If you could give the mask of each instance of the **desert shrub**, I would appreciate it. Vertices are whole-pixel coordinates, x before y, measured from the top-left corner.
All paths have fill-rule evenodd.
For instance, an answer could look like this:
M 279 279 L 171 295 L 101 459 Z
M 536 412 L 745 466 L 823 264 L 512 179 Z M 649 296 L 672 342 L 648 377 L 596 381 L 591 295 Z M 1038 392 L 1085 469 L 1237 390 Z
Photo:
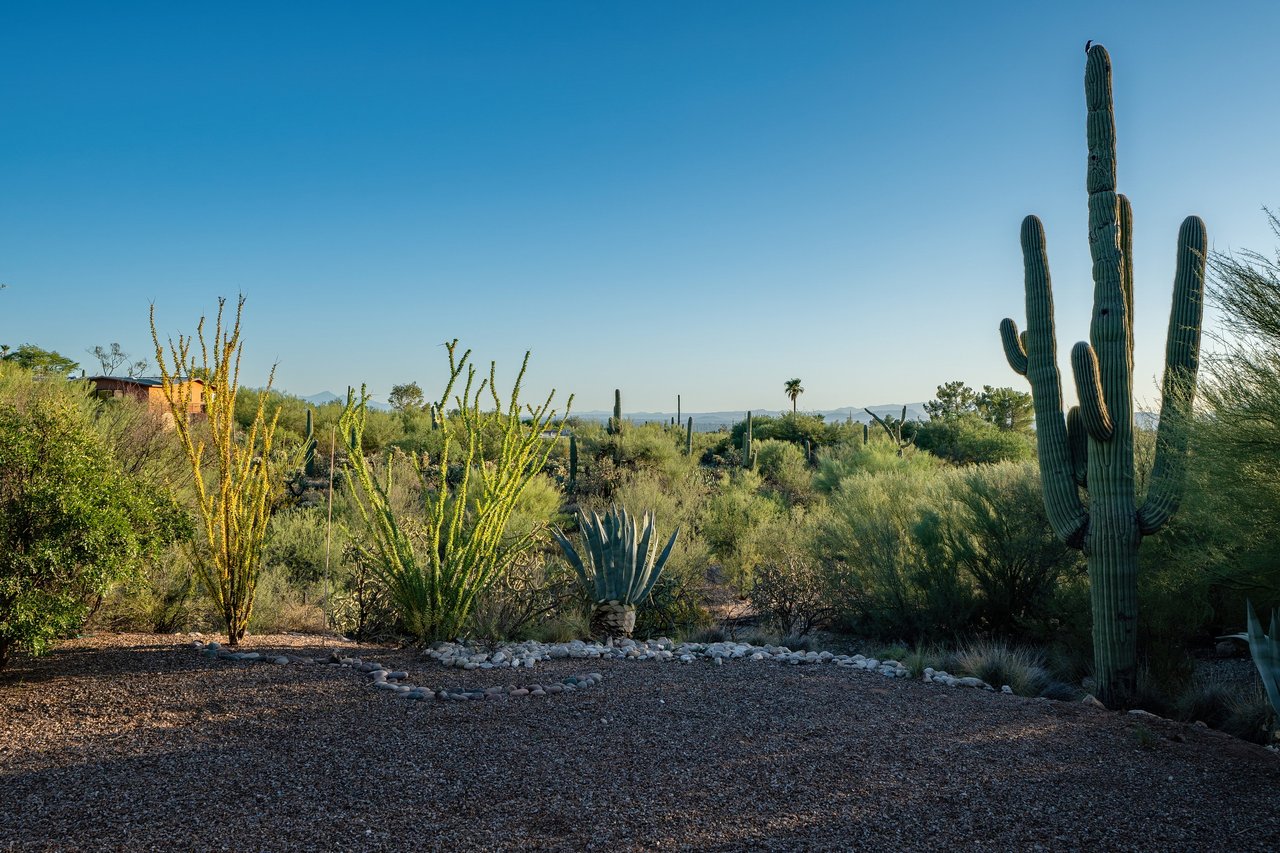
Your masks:
M 830 625 L 837 614 L 836 598 L 829 582 L 832 574 L 809 556 L 793 552 L 762 564 L 756 571 L 748 594 L 753 608 L 764 622 L 767 628 L 780 634 L 802 636 Z
M 1274 713 L 1269 700 L 1260 682 L 1255 682 L 1253 687 L 1239 692 L 1231 703 L 1230 712 L 1221 725 L 1221 730 L 1240 738 L 1262 744 L 1270 743 L 1272 736 L 1271 725 Z
M 170 545 L 146 561 L 137 575 L 128 577 L 112 588 L 92 618 L 92 624 L 112 630 L 169 633 L 181 630 L 214 630 L 217 624 L 217 616 L 200 590 L 187 543 L 178 543 Z
M 1231 716 L 1242 692 L 1223 683 L 1197 682 L 1188 687 L 1177 700 L 1175 706 L 1176 718 L 1188 722 L 1201 721 L 1213 728 L 1222 728 Z
M 349 543 L 342 552 L 341 569 L 330 598 L 328 609 L 332 628 L 342 634 L 364 640 L 387 638 L 393 635 L 399 619 L 396 609 L 385 587 L 380 581 L 368 553 L 353 543 Z
M 778 533 L 776 522 L 785 517 L 785 509 L 778 500 L 761 494 L 762 479 L 755 471 L 739 470 L 721 478 L 706 505 L 703 527 L 703 534 L 712 556 L 719 564 L 727 582 L 740 590 L 749 587 L 752 572 L 771 552 Z
M 958 650 L 954 657 L 955 672 L 979 678 L 998 689 L 1007 684 L 1018 696 L 1039 696 L 1052 680 L 1045 668 L 1043 654 L 1029 649 L 1012 647 L 1001 642 L 968 642 Z
M 83 383 L 43 380 L 16 366 L 0 363 L 0 668 L 16 648 L 39 654 L 57 637 L 78 629 L 111 584 L 139 572 L 144 560 L 191 526 L 172 498 L 121 472 L 89 417 L 88 389 Z
M 856 474 L 845 479 L 830 501 L 830 512 L 822 520 L 817 538 L 818 556 L 833 569 L 833 581 L 841 590 L 841 620 L 847 629 L 876 636 L 917 639 L 953 636 L 970 627 L 977 604 L 973 586 L 946 553 L 939 532 L 946 523 L 949 481 L 921 470 L 906 469 L 881 474 Z
M 813 476 L 803 452 L 796 444 L 771 439 L 757 441 L 757 459 L 756 468 L 768 487 L 790 504 L 808 502 L 813 492 Z
M 275 572 L 297 592 L 301 600 L 305 602 L 312 587 L 324 581 L 327 516 L 322 508 L 284 510 L 273 515 L 269 523 L 263 550 L 263 564 L 265 569 Z M 339 527 L 330 545 L 331 554 L 340 553 L 346 542 L 345 530 Z
M 941 532 L 947 554 L 973 578 L 978 592 L 977 613 L 982 628 L 1001 636 L 1051 637 L 1059 626 L 1053 600 L 1065 575 L 1084 573 L 1080 553 L 1064 545 L 1053 533 L 1045 513 L 1037 467 L 1027 462 L 977 466 L 958 473 L 950 493 L 954 508 Z
M 915 433 L 915 447 L 955 464 L 961 465 L 1031 460 L 1035 457 L 1034 437 L 1020 432 L 1004 430 L 986 421 L 975 412 L 969 412 L 953 417 L 932 419 L 917 426 Z
M 529 638 L 544 643 L 565 643 L 590 636 L 590 615 L 586 607 L 575 609 L 570 607 L 562 609 L 530 627 Z
M 797 413 L 788 413 L 781 417 L 763 416 L 752 416 L 752 431 L 753 441 L 772 440 L 786 442 L 802 446 L 807 440 L 814 449 L 834 444 L 840 435 L 838 428 L 825 422 L 821 415 Z M 734 447 L 740 448 L 745 434 L 746 419 L 733 425 L 726 440 Z
M 529 639 L 537 635 L 539 627 L 551 622 L 554 615 L 580 609 L 580 590 L 576 575 L 563 561 L 556 559 L 549 560 L 540 554 L 529 554 L 518 562 L 480 596 L 470 618 L 470 635 L 485 642 Z
M 261 570 L 255 596 L 255 605 L 248 624 L 249 631 L 260 634 L 277 633 L 286 631 L 319 633 L 326 630 L 326 615 L 317 600 L 306 601 L 301 589 L 292 582 L 287 567 L 280 564 L 272 565 L 266 564 Z
M 860 438 L 821 451 L 818 455 L 817 470 L 814 475 L 813 486 L 819 493 L 830 494 L 838 489 L 842 480 L 855 474 L 864 473 L 870 474 L 891 472 L 903 470 L 930 470 L 940 466 L 940 461 L 926 453 L 911 451 L 899 456 L 898 449 L 886 440 L 873 440 L 864 444 Z

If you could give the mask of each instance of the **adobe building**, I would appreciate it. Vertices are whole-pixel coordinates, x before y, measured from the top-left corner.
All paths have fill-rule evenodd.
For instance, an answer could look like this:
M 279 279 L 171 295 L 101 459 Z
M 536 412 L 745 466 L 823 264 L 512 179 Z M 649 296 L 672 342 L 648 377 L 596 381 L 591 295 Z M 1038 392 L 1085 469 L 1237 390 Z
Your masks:
M 104 376 L 98 376 L 87 379 L 94 384 L 96 396 L 104 398 L 132 398 L 146 404 L 148 409 L 170 424 L 172 420 L 172 413 L 163 392 L 162 381 L 160 377 L 143 377 L 135 378 Z M 179 388 L 188 382 L 193 385 L 188 413 L 190 420 L 206 415 L 206 405 L 204 395 L 204 382 L 200 379 L 176 380 L 174 385 Z

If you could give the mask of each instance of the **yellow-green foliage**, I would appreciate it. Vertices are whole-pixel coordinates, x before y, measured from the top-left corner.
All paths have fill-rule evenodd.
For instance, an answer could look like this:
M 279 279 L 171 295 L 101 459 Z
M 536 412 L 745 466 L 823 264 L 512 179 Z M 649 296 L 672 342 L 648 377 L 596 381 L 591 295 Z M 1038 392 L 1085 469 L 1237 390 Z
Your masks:
M 196 499 L 202 523 L 203 540 L 195 550 L 195 562 L 201 581 L 223 616 L 230 644 L 235 645 L 248 629 L 260 567 L 262 546 L 269 517 L 269 497 L 275 481 L 271 450 L 277 418 L 266 419 L 267 389 L 259 393 L 257 409 L 245 435 L 236 430 L 236 401 L 241 352 L 240 325 L 244 300 L 241 296 L 232 328 L 223 330 L 224 299 L 220 299 L 213 340 L 206 343 L 202 316 L 195 335 L 168 340 L 168 352 L 161 343 L 151 308 L 151 329 L 164 395 L 171 413 L 175 432 L 191 466 Z M 204 378 L 204 399 L 207 423 L 195 424 L 189 417 L 194 385 L 183 380 L 194 375 Z M 199 361 L 191 348 L 199 343 Z
M 397 608 L 407 631 L 422 639 L 454 638 L 462 631 L 477 598 L 523 553 L 532 547 L 538 529 L 508 537 L 508 526 L 523 492 L 543 468 L 563 426 L 550 406 L 554 392 L 538 408 L 529 408 L 529 425 L 521 423 L 520 386 L 527 368 L 527 353 L 508 401 L 502 401 L 495 386 L 496 365 L 491 364 L 488 379 L 479 379 L 468 351 L 457 357 L 456 340 L 446 345 L 451 375 L 437 404 L 444 411 L 452 400 L 456 410 L 445 430 L 438 459 L 411 458 L 422 492 L 422 511 L 415 517 L 406 517 L 391 503 L 391 479 L 381 480 L 365 453 L 362 437 L 367 420 L 367 396 L 350 394 L 340 422 L 341 437 L 345 441 L 351 475 L 351 493 L 363 524 L 362 550 Z M 465 386 L 459 395 L 453 391 L 465 372 Z M 486 399 L 493 403 L 490 412 L 482 409 Z

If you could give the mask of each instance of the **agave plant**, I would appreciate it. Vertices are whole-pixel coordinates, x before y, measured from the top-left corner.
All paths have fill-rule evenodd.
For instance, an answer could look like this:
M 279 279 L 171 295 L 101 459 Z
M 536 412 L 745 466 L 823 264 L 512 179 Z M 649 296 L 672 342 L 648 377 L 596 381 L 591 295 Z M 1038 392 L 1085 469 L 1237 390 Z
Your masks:
M 653 513 L 644 513 L 642 528 L 623 507 L 615 507 L 603 516 L 579 512 L 579 525 L 583 532 L 586 548 L 585 561 L 562 530 L 553 529 L 553 535 L 577 573 L 595 604 L 591 625 L 593 634 L 600 636 L 630 636 L 636 622 L 636 606 L 646 600 L 664 568 L 678 536 L 678 528 L 672 535 L 666 546 L 655 559 L 656 536 Z
M 1272 610 L 1269 635 L 1263 633 L 1260 622 L 1250 602 L 1247 614 L 1247 638 L 1253 660 L 1260 674 L 1267 694 L 1276 715 L 1280 718 L 1280 634 L 1277 629 L 1278 619 L 1278 611 Z

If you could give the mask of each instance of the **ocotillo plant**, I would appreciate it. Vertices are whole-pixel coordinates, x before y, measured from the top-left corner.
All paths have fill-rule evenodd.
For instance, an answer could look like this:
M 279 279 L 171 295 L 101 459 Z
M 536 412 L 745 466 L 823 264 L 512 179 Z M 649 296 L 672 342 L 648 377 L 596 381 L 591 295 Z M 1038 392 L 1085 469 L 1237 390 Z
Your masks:
M 691 415 L 687 422 L 685 446 L 685 456 L 691 456 L 693 451 L 693 419 Z
M 1195 389 L 1203 305 L 1203 281 L 1207 240 L 1204 223 L 1196 216 L 1187 217 L 1180 227 L 1155 461 L 1145 502 L 1138 507 L 1135 489 L 1132 392 L 1133 323 L 1132 211 L 1127 197 L 1116 193 L 1116 151 L 1110 58 L 1103 46 L 1095 45 L 1088 51 L 1085 79 L 1087 109 L 1089 238 L 1093 264 L 1094 300 L 1089 342 L 1076 343 L 1070 357 L 1080 404 L 1063 416 L 1051 287 L 1043 226 L 1038 218 L 1028 215 L 1021 227 L 1028 329 L 1020 335 L 1014 322 L 1005 318 L 1000 327 L 1005 353 L 1012 369 L 1028 378 L 1032 389 L 1044 502 L 1054 532 L 1069 545 L 1083 550 L 1088 562 L 1093 618 L 1094 671 L 1099 697 L 1108 706 L 1120 701 L 1135 688 L 1137 663 L 1136 641 L 1138 548 L 1142 538 L 1160 530 L 1176 510 L 1181 496 L 1186 449 L 1186 426 Z M 1088 502 L 1082 501 L 1080 488 L 1088 488 Z
M 193 487 L 204 535 L 192 551 L 198 578 L 224 618 L 230 645 L 237 645 L 247 631 L 262 562 L 263 544 L 270 515 L 270 498 L 275 480 L 271 449 L 280 409 L 268 415 L 267 406 L 274 367 L 263 390 L 258 392 L 255 414 L 247 429 L 241 430 L 236 421 L 236 401 L 241 353 L 240 326 L 245 298 L 240 296 L 233 325 L 223 327 L 224 299 L 219 299 L 213 339 L 206 340 L 204 317 L 197 323 L 195 336 L 181 336 L 162 345 L 156 326 L 153 304 L 150 322 L 163 393 L 179 443 L 185 452 L 193 474 Z M 190 418 L 194 394 L 193 376 L 203 377 L 201 394 L 207 429 L 195 427 Z M 201 357 L 194 356 L 197 344 Z
M 313 478 L 317 476 L 316 456 L 317 446 L 314 429 L 313 418 L 313 410 L 308 408 L 306 415 L 306 427 L 304 439 L 304 473 L 306 477 Z
M 752 418 L 751 411 L 746 413 L 745 428 L 743 438 L 741 463 L 743 468 L 748 469 L 753 469 L 756 461 L 756 451 L 753 445 Z

